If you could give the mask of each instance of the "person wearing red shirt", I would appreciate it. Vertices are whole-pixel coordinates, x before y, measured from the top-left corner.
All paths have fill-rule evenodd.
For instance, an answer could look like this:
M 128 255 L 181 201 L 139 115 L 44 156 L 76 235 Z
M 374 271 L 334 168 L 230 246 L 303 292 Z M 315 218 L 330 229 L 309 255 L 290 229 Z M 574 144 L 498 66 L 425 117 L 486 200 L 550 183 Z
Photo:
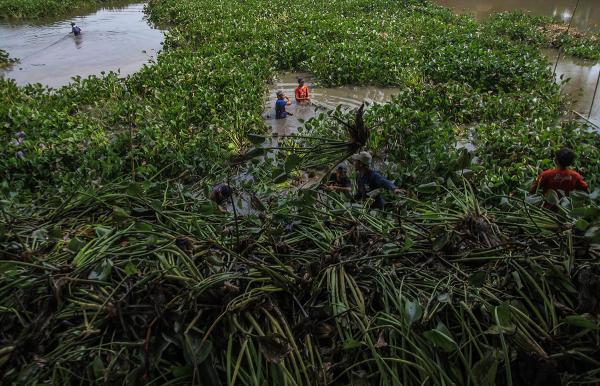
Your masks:
M 303 104 L 309 102 L 310 102 L 309 91 L 308 87 L 305 85 L 304 80 L 303 78 L 298 78 L 298 87 L 296 87 L 295 92 L 295 98 L 298 103 Z
M 580 174 L 574 170 L 568 168 L 574 163 L 576 156 L 571 149 L 564 147 L 557 152 L 555 158 L 555 163 L 557 168 L 544 171 L 535 180 L 530 189 L 530 193 L 534 193 L 540 188 L 544 194 L 549 190 L 561 191 L 568 196 L 572 190 L 577 190 L 588 191 L 589 187 Z

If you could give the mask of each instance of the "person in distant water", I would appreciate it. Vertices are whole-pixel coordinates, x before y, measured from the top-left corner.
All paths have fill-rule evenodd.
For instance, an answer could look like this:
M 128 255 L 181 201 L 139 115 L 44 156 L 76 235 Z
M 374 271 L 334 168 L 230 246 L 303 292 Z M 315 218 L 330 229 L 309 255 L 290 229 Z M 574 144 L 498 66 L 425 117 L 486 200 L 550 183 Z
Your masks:
M 294 115 L 291 113 L 286 111 L 286 106 L 292 105 L 289 99 L 284 93 L 282 90 L 278 90 L 276 94 L 277 96 L 277 100 L 275 104 L 276 119 L 283 119 L 287 117 L 289 115 Z
M 72 31 L 71 31 L 75 36 L 79 36 L 81 33 L 81 28 L 78 26 L 73 22 L 71 22 Z
M 300 104 L 304 104 L 310 102 L 309 91 L 308 86 L 306 86 L 303 78 L 298 78 L 298 87 L 296 87 L 295 92 L 295 96 L 296 102 Z
M 351 157 L 354 163 L 354 166 L 358 172 L 356 178 L 357 192 L 354 198 L 361 200 L 367 199 L 369 197 L 369 193 L 377 189 L 393 190 L 396 194 L 402 193 L 401 189 L 397 188 L 393 182 L 384 178 L 376 171 L 371 169 L 370 165 L 371 165 L 372 158 L 371 154 L 365 151 L 361 151 L 360 153 L 355 154 Z M 383 209 L 385 204 L 384 200 L 381 194 L 377 194 L 374 198 L 373 196 L 374 202 L 370 208 L 377 209 Z
M 540 187 L 544 195 L 551 189 L 567 196 L 574 190 L 588 191 L 589 187 L 580 174 L 574 170 L 570 169 L 574 162 L 576 157 L 575 153 L 570 148 L 564 147 L 555 154 L 555 162 L 556 168 L 547 170 L 541 173 L 535 180 L 530 189 L 530 193 L 536 193 Z
M 352 185 L 350 180 L 347 176 L 347 168 L 345 164 L 341 164 L 337 166 L 335 173 L 331 175 L 327 186 L 325 187 L 329 190 L 345 193 L 350 193 L 352 189 Z
M 231 197 L 233 192 L 231 188 L 228 184 L 224 183 L 220 183 L 213 187 L 210 197 L 210 199 L 214 202 L 220 207 Z

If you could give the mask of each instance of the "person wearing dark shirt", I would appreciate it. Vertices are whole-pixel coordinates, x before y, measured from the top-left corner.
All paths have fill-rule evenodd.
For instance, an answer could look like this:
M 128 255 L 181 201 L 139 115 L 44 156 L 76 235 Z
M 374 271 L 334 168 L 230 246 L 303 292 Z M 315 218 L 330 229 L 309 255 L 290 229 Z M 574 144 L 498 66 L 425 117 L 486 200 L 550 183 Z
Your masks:
M 286 111 L 286 106 L 292 105 L 291 104 L 291 102 L 289 98 L 280 90 L 278 90 L 276 94 L 277 96 L 277 100 L 275 104 L 276 119 L 283 119 L 287 117 L 289 115 L 294 115 L 291 113 Z
M 363 151 L 361 153 L 355 154 L 351 157 L 354 163 L 354 166 L 358 172 L 356 178 L 357 192 L 355 196 L 356 199 L 363 200 L 369 197 L 369 193 L 377 189 L 393 190 L 397 195 L 403 191 L 396 187 L 392 181 L 386 179 L 376 171 L 370 168 L 372 157 L 369 152 Z M 377 194 L 371 207 L 375 209 L 383 209 L 385 202 L 381 194 Z
M 71 31 L 75 36 L 79 36 L 81 33 L 81 28 L 78 26 L 73 22 L 71 22 L 72 31 Z
M 329 182 L 327 186 L 327 189 L 339 192 L 350 193 L 352 189 L 352 185 L 350 180 L 347 176 L 347 166 L 341 164 L 336 167 L 336 172 L 330 176 Z
M 574 190 L 588 191 L 589 187 L 581 175 L 574 170 L 570 169 L 574 162 L 576 157 L 575 153 L 569 148 L 563 147 L 555 154 L 555 160 L 556 168 L 547 170 L 541 173 L 535 180 L 530 189 L 530 193 L 535 193 L 540 188 L 545 195 L 547 191 L 552 190 L 563 193 L 567 196 Z
M 219 206 L 223 205 L 232 195 L 232 189 L 228 184 L 224 183 L 220 183 L 213 187 L 210 197 L 210 199 L 214 202 Z

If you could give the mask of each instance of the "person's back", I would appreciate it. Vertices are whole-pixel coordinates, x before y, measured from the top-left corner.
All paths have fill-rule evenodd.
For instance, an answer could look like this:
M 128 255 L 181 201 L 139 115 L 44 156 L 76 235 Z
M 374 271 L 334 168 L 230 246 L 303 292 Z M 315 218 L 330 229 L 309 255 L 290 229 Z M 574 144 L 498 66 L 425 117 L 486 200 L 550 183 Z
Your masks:
M 533 193 L 540 188 L 545 195 L 549 190 L 562 191 L 565 195 L 569 195 L 574 190 L 580 190 L 587 191 L 589 187 L 581 175 L 577 172 L 569 168 L 573 163 L 575 159 L 575 154 L 571 149 L 563 148 L 556 153 L 555 162 L 557 168 L 544 171 L 535 180 L 530 190 Z
M 286 100 L 282 99 L 278 99 L 275 104 L 276 119 L 282 119 L 287 117 L 286 107 L 287 103 Z
M 74 23 L 71 23 L 72 29 L 72 33 L 76 36 L 80 35 L 81 33 L 81 28 Z

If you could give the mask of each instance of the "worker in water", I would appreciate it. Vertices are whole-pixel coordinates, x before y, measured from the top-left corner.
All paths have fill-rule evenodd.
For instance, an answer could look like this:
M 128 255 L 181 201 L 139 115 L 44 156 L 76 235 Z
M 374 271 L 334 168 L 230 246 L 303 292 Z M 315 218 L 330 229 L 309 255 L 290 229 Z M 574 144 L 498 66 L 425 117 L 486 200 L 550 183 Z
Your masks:
M 570 148 L 562 147 L 555 155 L 555 161 L 556 168 L 547 170 L 541 173 L 533 183 L 530 189 L 530 193 L 536 193 L 541 188 L 543 194 L 552 189 L 558 193 L 567 196 L 574 190 L 588 191 L 589 187 L 580 174 L 570 168 L 574 163 L 576 155 Z
M 286 106 L 292 105 L 290 100 L 289 97 L 287 97 L 281 89 L 276 92 L 277 98 L 275 105 L 276 119 L 283 119 L 287 117 L 289 115 L 294 115 L 291 113 L 286 111 Z
M 347 175 L 347 167 L 345 164 L 341 164 L 336 167 L 335 173 L 331 174 L 328 184 L 326 185 L 326 189 L 339 192 L 346 193 L 350 193 L 352 189 L 352 185 L 350 180 Z
M 71 25 L 72 29 L 71 31 L 75 36 L 79 36 L 81 33 L 81 28 L 78 26 L 73 22 L 71 22 Z
M 297 103 L 302 104 L 306 104 L 310 102 L 309 91 L 308 86 L 306 86 L 303 78 L 298 78 L 298 85 L 295 90 L 295 98 Z
M 354 166 L 357 171 L 356 182 L 357 188 L 356 199 L 363 200 L 369 197 L 371 192 L 377 189 L 382 189 L 391 190 L 398 194 L 402 193 L 401 189 L 397 188 L 393 182 L 384 178 L 376 171 L 371 168 L 371 164 L 372 158 L 371 154 L 365 151 L 361 151 L 360 153 L 355 154 L 351 157 L 354 163 Z M 383 209 L 385 203 L 381 194 L 376 194 L 371 208 L 376 209 Z
M 214 202 L 220 207 L 225 204 L 228 199 L 231 198 L 233 192 L 231 188 L 228 184 L 224 183 L 220 183 L 214 186 L 210 195 L 210 199 Z

